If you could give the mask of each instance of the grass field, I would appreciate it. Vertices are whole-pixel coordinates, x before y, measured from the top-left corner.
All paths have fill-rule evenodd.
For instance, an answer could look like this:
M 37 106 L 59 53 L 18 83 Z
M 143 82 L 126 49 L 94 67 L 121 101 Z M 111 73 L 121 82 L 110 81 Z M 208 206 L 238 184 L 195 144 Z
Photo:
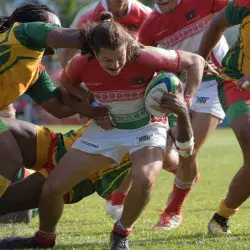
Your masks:
M 202 151 L 199 158 L 200 166 L 201 180 L 194 188 L 190 194 L 185 204 L 184 211 L 184 222 L 181 228 L 171 232 L 153 232 L 151 229 L 158 219 L 158 210 L 163 209 L 167 197 L 172 187 L 173 176 L 163 171 L 158 178 L 152 199 L 146 210 L 137 222 L 134 228 L 130 243 L 132 250 L 146 249 L 150 250 L 175 249 L 187 250 L 196 249 L 250 249 L 250 241 L 249 232 L 250 228 L 249 215 L 249 201 L 243 205 L 239 214 L 233 218 L 230 224 L 233 232 L 233 236 L 222 238 L 213 237 L 207 233 L 207 225 L 209 220 L 217 208 L 220 200 L 225 196 L 229 184 L 236 171 L 241 165 L 242 160 L 240 151 L 237 143 L 231 130 L 223 129 L 218 129 L 208 141 Z M 65 210 L 64 214 L 58 228 L 57 245 L 57 249 L 109 249 L 108 241 L 113 222 L 105 213 L 104 206 L 105 202 L 96 195 L 87 198 L 75 205 L 68 205 Z M 25 224 L 1 226 L 0 237 L 15 235 L 32 235 L 37 228 L 38 222 L 37 218 L 27 225 Z M 59 127 L 54 128 L 63 131 L 67 131 L 67 128 Z

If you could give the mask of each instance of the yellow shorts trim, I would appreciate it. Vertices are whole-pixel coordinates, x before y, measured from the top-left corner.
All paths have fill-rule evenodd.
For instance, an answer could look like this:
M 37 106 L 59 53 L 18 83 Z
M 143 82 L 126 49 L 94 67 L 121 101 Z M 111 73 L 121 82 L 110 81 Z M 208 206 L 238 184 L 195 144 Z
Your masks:
M 52 142 L 51 134 L 54 133 L 49 129 L 45 127 L 37 126 L 36 125 L 37 133 L 37 160 L 36 164 L 31 168 L 36 171 L 37 171 L 41 169 L 46 162 L 47 164 L 48 153 L 50 146 Z

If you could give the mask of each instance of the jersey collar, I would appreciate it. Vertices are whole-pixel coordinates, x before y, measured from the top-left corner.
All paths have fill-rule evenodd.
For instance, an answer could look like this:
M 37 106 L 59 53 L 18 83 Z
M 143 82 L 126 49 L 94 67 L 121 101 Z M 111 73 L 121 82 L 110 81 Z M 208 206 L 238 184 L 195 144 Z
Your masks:
M 158 13 L 163 14 L 163 13 L 160 8 L 158 4 L 155 3 L 154 6 L 154 8 Z M 180 4 L 181 0 L 178 0 L 178 4 Z
M 107 0 L 101 0 L 101 3 L 103 7 L 105 10 L 106 11 L 108 11 L 108 7 Z M 134 0 L 128 0 L 128 9 L 127 14 L 129 14 L 132 8 L 132 3 L 133 5 Z

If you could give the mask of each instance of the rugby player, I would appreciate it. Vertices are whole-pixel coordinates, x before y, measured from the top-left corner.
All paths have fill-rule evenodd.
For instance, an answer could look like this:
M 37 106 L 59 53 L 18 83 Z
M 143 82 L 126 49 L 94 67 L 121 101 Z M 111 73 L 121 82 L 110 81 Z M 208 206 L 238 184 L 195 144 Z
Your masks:
M 139 34 L 139 40 L 143 45 L 156 46 L 166 49 L 178 49 L 191 52 L 197 52 L 203 34 L 215 13 L 221 10 L 228 2 L 228 0 L 208 0 L 204 1 L 196 0 L 154 0 L 155 4 L 153 10 L 141 27 Z M 181 224 L 182 220 L 182 209 L 183 203 L 189 192 L 194 182 L 195 177 L 199 178 L 197 157 L 200 150 L 209 136 L 215 129 L 225 116 L 218 98 L 216 76 L 204 76 L 197 95 L 190 95 L 185 92 L 185 99 L 191 111 L 191 121 L 195 139 L 194 151 L 187 166 L 184 169 L 178 168 L 172 170 L 176 175 L 171 195 L 168 200 L 167 205 L 158 222 L 153 228 L 153 230 L 170 230 L 178 228 Z M 211 59 L 216 67 L 220 67 L 222 59 L 228 50 L 228 45 L 223 35 L 211 53 Z
M 219 97 L 222 106 L 239 143 L 243 156 L 243 165 L 235 175 L 230 185 L 226 198 L 221 201 L 219 208 L 212 218 L 208 226 L 209 231 L 215 235 L 227 235 L 231 233 L 228 227 L 228 219 L 232 216 L 239 210 L 239 206 L 247 200 L 250 194 L 250 158 L 249 154 L 250 146 L 250 134 L 249 130 L 250 122 L 250 110 L 249 106 L 250 100 L 249 84 L 250 76 L 250 26 L 250 1 L 246 0 L 233 0 L 224 9 L 220 11 L 218 15 L 214 17 L 203 37 L 201 43 L 198 53 L 207 59 L 211 51 L 226 29 L 235 25 L 240 25 L 238 40 L 230 49 L 222 61 L 223 72 L 220 76 L 218 87 Z
M 10 17 L 0 19 L 0 47 L 1 51 L 0 62 L 0 80 L 1 84 L 0 93 L 0 110 L 9 105 L 24 93 L 29 95 L 33 100 L 53 115 L 60 118 L 70 116 L 77 113 L 87 116 L 92 115 L 102 115 L 101 108 L 91 108 L 87 93 L 81 101 L 69 94 L 62 88 L 56 88 L 53 84 L 44 67 L 41 63 L 43 54 L 54 54 L 54 48 L 68 47 L 81 48 L 84 46 L 84 32 L 79 29 L 66 29 L 60 28 L 60 21 L 56 15 L 46 5 L 28 4 L 16 9 Z M 1 145 L 0 156 L 2 163 L 0 169 L 0 197 L 1 197 L 22 165 L 23 161 L 20 150 L 13 137 L 1 119 L 0 120 L 0 141 Z M 104 113 L 107 114 L 106 107 Z M 94 113 L 98 109 L 97 114 Z

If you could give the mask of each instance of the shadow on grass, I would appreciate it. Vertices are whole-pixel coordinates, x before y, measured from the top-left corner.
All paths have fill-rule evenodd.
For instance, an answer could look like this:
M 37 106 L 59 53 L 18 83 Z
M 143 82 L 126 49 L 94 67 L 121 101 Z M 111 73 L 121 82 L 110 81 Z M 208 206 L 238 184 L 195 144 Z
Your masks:
M 214 242 L 215 239 L 224 239 L 221 237 L 217 237 L 210 234 L 205 234 L 197 233 L 199 234 L 189 235 L 176 236 L 174 235 L 168 235 L 167 237 L 155 238 L 148 238 L 137 240 L 130 240 L 129 242 L 132 247 L 141 246 L 156 245 L 154 246 L 158 245 L 160 250 L 160 245 L 165 245 L 166 246 L 174 243 L 176 246 L 178 245 L 193 244 L 200 245 L 198 244 L 202 241 L 209 241 Z M 83 243 L 63 244 L 57 245 L 58 250 L 59 249 L 68 249 L 72 248 L 77 249 L 109 249 L 109 242 L 107 241 L 90 241 L 88 242 Z M 247 238 L 250 236 L 246 233 L 247 234 L 238 234 L 225 237 L 229 240 L 237 240 L 240 236 L 240 239 L 245 238 L 249 239 Z

